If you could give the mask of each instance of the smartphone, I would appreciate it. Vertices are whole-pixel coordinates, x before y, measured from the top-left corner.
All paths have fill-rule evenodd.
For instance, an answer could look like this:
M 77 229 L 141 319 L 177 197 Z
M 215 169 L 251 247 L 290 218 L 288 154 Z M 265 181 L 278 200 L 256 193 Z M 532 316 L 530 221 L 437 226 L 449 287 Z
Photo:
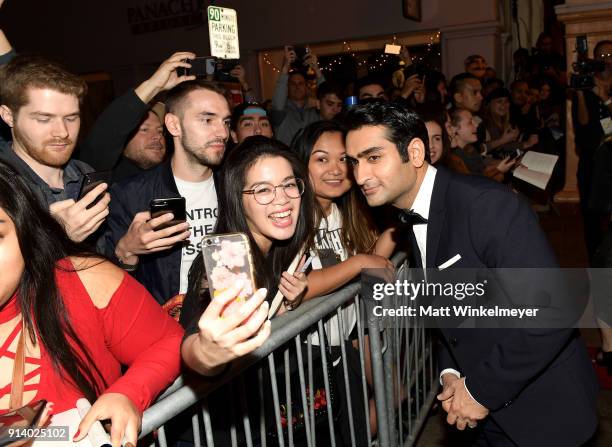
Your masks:
M 37 428 L 43 414 L 47 401 L 45 400 L 40 400 L 31 403 L 14 411 L 5 414 L 0 417 L 0 446 L 8 446 L 20 440 L 32 439 L 35 433 L 32 429 Z
M 293 46 L 293 50 L 295 51 L 297 59 L 303 61 L 306 56 L 307 56 L 309 52 L 309 48 L 304 46 Z
M 155 218 L 168 213 L 172 213 L 175 217 L 170 221 L 162 224 L 155 228 L 156 231 L 170 227 L 186 221 L 186 203 L 184 197 L 175 197 L 171 198 L 166 198 L 152 199 L 149 204 L 150 210 L 151 218 Z
M 78 198 L 79 201 L 87 194 L 101 183 L 105 183 L 110 186 L 110 181 L 112 177 L 112 171 L 108 170 L 106 171 L 101 171 L 88 173 L 84 174 Z M 86 209 L 89 209 L 96 205 L 102 198 L 104 193 L 98 196 L 93 202 L 86 207 Z
M 202 78 L 208 75 L 214 75 L 216 68 L 216 58 L 212 57 L 197 57 L 194 59 L 186 59 L 185 62 L 191 63 L 191 68 L 181 67 L 177 67 L 177 74 L 180 76 L 186 76 L 193 75 L 198 78 Z
M 211 299 L 217 296 L 235 283 L 239 278 L 245 282 L 245 286 L 238 299 L 228 304 L 221 314 L 225 316 L 232 313 L 242 301 L 249 298 L 257 289 L 255 281 L 252 255 L 249 240 L 245 233 L 232 233 L 209 235 L 202 238 L 202 254 L 208 281 Z

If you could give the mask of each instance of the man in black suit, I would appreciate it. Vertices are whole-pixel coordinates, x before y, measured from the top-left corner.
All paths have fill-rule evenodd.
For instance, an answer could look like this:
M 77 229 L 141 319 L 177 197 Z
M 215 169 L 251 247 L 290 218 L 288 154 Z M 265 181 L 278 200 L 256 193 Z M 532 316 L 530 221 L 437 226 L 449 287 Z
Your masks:
M 352 108 L 347 115 L 347 153 L 355 178 L 370 206 L 390 204 L 402 210 L 420 215 L 407 229 L 410 233 L 417 266 L 430 268 L 453 267 L 492 269 L 515 268 L 553 268 L 559 266 L 533 213 L 523 200 L 504 186 L 480 177 L 456 175 L 428 164 L 428 141 L 426 127 L 417 115 L 400 105 L 391 103 L 374 103 Z M 439 357 L 440 375 L 443 391 L 438 397 L 448 414 L 447 421 L 459 429 L 474 428 L 475 445 L 562 445 L 575 446 L 587 442 L 597 426 L 596 403 L 598 388 L 591 365 L 577 331 L 570 329 L 547 329 L 543 326 L 533 329 L 442 328 L 442 348 Z M 529 288 L 535 284 L 517 277 L 510 286 Z M 552 309 L 559 304 L 554 296 L 549 295 Z

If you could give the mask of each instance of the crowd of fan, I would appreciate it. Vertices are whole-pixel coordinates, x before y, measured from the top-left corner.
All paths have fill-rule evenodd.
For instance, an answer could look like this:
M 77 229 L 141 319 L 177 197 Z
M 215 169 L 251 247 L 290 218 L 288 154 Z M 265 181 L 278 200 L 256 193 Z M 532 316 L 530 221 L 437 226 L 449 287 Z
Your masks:
M 11 130 L 11 138 L 0 145 L 0 242 L 14 234 L 13 258 L 0 258 L 2 272 L 15 272 L 0 289 L 0 339 L 12 353 L 23 338 L 30 367 L 41 357 L 41 341 L 49 360 L 38 365 L 43 374 L 26 376 L 22 404 L 42 394 L 55 404 L 54 413 L 65 411 L 80 392 L 96 402 L 80 428 L 85 432 L 94 419 L 113 419 L 113 441 L 123 437 L 135 443 L 142 412 L 179 373 L 182 359 L 189 368 L 208 376 L 222 374 L 229 362 L 259 347 L 270 334 L 269 303 L 278 290 L 286 297 L 279 313 L 291 310 L 305 300 L 330 293 L 353 279 L 364 268 L 393 268 L 389 258 L 395 248 L 392 228 L 378 227 L 351 180 L 344 149 L 344 114 L 353 102 L 395 101 L 419 112 L 428 130 L 431 163 L 466 174 L 483 175 L 505 183 L 524 150 L 563 154 L 565 131 L 565 73 L 562 58 L 551 51 L 550 37 L 542 35 L 536 53 L 516 52 L 514 79 L 507 87 L 481 55 L 468 56 L 464 71 L 447 82 L 442 73 L 413 64 L 404 52 L 404 64 L 388 81 L 370 75 L 344 87 L 325 80 L 314 54 L 309 52 L 300 67 L 294 48 L 287 46 L 274 94 L 266 106 L 256 101 L 241 65 L 231 72 L 242 88 L 245 102 L 233 105 L 220 85 L 176 72 L 197 55 L 179 51 L 163 62 L 151 77 L 112 102 L 100 115 L 86 136 L 79 139 L 80 109 L 88 85 L 60 65 L 45 58 L 16 54 L 1 34 L 1 117 Z M 248 290 L 248 284 L 238 281 L 213 300 L 208 296 L 200 248 L 205 234 L 243 231 L 252 244 L 257 291 Z M 577 92 L 579 124 L 586 129 L 593 120 L 591 103 L 609 105 L 609 83 L 602 81 L 597 92 Z M 186 199 L 187 221 L 177 223 L 171 213 L 152 218 L 149 209 L 151 199 L 176 197 Z M 286 268 L 305 247 L 315 258 L 310 274 L 286 272 Z M 111 178 L 80 197 L 84 174 L 111 169 Z M 346 342 L 355 351 L 355 311 L 345 308 L 346 340 L 330 337 L 332 347 Z M 234 315 L 221 319 L 225 305 L 241 294 L 253 294 Z M 0 389 L 0 413 L 13 404 L 10 387 Z M 596 52 L 612 52 L 612 42 L 603 42 Z M 16 318 L 21 313 L 24 321 L 21 338 Z M 1 387 L 10 375 L 10 368 L 3 368 Z M 317 78 L 314 90 L 308 85 L 311 77 Z M 581 108 L 580 98 L 586 102 L 587 114 Z

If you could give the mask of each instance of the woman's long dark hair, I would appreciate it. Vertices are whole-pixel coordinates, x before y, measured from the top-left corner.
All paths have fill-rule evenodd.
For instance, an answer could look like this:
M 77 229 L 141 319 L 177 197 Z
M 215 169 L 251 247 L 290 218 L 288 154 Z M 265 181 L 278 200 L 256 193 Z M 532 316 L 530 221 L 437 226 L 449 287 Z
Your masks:
M 378 234 L 370 212 L 361 194 L 354 186 L 349 191 L 333 201 L 338 206 L 342 219 L 341 239 L 343 245 L 349 254 L 370 252 L 375 244 Z M 340 123 L 333 121 L 318 121 L 307 126 L 294 137 L 292 144 L 292 148 L 307 167 L 315 144 L 322 135 L 329 132 L 338 132 L 344 135 L 344 128 Z M 317 202 L 315 218 L 315 229 L 319 228 L 321 222 L 325 217 L 323 211 Z M 354 182 L 350 169 L 348 173 L 350 179 Z
M 18 288 L 18 302 L 26 331 L 33 343 L 40 341 L 48 354 L 55 369 L 63 377 L 69 380 L 82 391 L 92 403 L 101 392 L 101 384 L 106 385 L 102 376 L 90 355 L 76 334 L 71 324 L 62 298 L 56 284 L 56 271 L 58 261 L 69 256 L 93 256 L 87 249 L 69 239 L 61 225 L 42 207 L 25 181 L 10 165 L 0 161 L 0 206 L 13 222 L 25 266 Z M 72 347 L 69 340 L 77 346 L 79 352 Z
M 233 150 L 224 162 L 219 178 L 217 193 L 218 197 L 218 217 L 215 233 L 242 232 L 248 236 L 253 256 L 255 281 L 258 288 L 265 287 L 268 291 L 267 299 L 271 300 L 276 293 L 282 272 L 286 270 L 292 261 L 304 247 L 310 245 L 314 227 L 314 196 L 309 183 L 307 170 L 298 158 L 281 142 L 261 136 L 253 136 L 246 139 Z M 304 180 L 305 189 L 301 199 L 300 212 L 293 238 L 283 241 L 274 241 L 270 250 L 266 255 L 260 250 L 249 229 L 243 203 L 245 183 L 248 170 L 261 158 L 280 157 L 286 159 L 291 166 L 295 176 Z M 206 294 L 202 294 L 201 287 L 204 270 L 202 254 L 200 253 L 194 261 L 189 273 L 189 283 L 186 300 L 206 300 Z M 206 302 L 200 304 L 205 306 Z

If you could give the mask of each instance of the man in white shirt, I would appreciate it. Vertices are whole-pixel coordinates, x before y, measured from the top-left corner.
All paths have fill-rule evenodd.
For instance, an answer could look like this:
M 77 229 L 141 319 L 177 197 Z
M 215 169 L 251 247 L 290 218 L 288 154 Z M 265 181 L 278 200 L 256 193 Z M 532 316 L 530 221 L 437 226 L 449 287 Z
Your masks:
M 442 168 L 436 169 L 426 161 L 429 156 L 427 130 L 421 119 L 401 104 L 389 103 L 374 103 L 351 108 L 346 117 L 347 128 L 346 149 L 356 180 L 371 207 L 389 203 L 404 211 L 403 216 L 410 234 L 416 266 L 430 268 L 455 267 L 489 269 L 500 268 L 529 269 L 558 267 L 557 262 L 528 204 L 507 188 L 484 178 L 455 175 Z M 589 439 L 597 425 L 596 405 L 598 388 L 585 348 L 576 330 L 542 326 L 532 329 L 499 328 L 495 329 L 441 327 L 442 348 L 438 356 L 443 391 L 438 397 L 448 414 L 447 421 L 459 429 L 474 428 L 475 444 L 502 446 L 581 445 Z M 503 290 L 525 290 L 535 284 L 525 284 L 521 275 L 502 285 Z M 547 309 L 562 309 L 567 303 L 550 294 Z
M 114 256 L 127 270 L 134 271 L 134 276 L 142 282 L 159 302 L 173 308 L 180 308 L 182 295 L 186 292 L 189 267 L 201 249 L 200 242 L 203 236 L 214 231 L 217 215 L 217 198 L 213 171 L 221 163 L 229 135 L 230 113 L 229 105 L 221 89 L 214 84 L 201 81 L 188 81 L 169 91 L 166 101 L 167 113 L 165 117 L 165 124 L 174 141 L 174 152 L 170 160 L 147 172 L 115 184 L 112 189 L 114 195 L 105 240 L 109 254 Z M 149 210 L 149 201 L 162 198 L 185 197 L 187 221 L 160 229 L 174 218 L 170 213 L 152 219 Z

